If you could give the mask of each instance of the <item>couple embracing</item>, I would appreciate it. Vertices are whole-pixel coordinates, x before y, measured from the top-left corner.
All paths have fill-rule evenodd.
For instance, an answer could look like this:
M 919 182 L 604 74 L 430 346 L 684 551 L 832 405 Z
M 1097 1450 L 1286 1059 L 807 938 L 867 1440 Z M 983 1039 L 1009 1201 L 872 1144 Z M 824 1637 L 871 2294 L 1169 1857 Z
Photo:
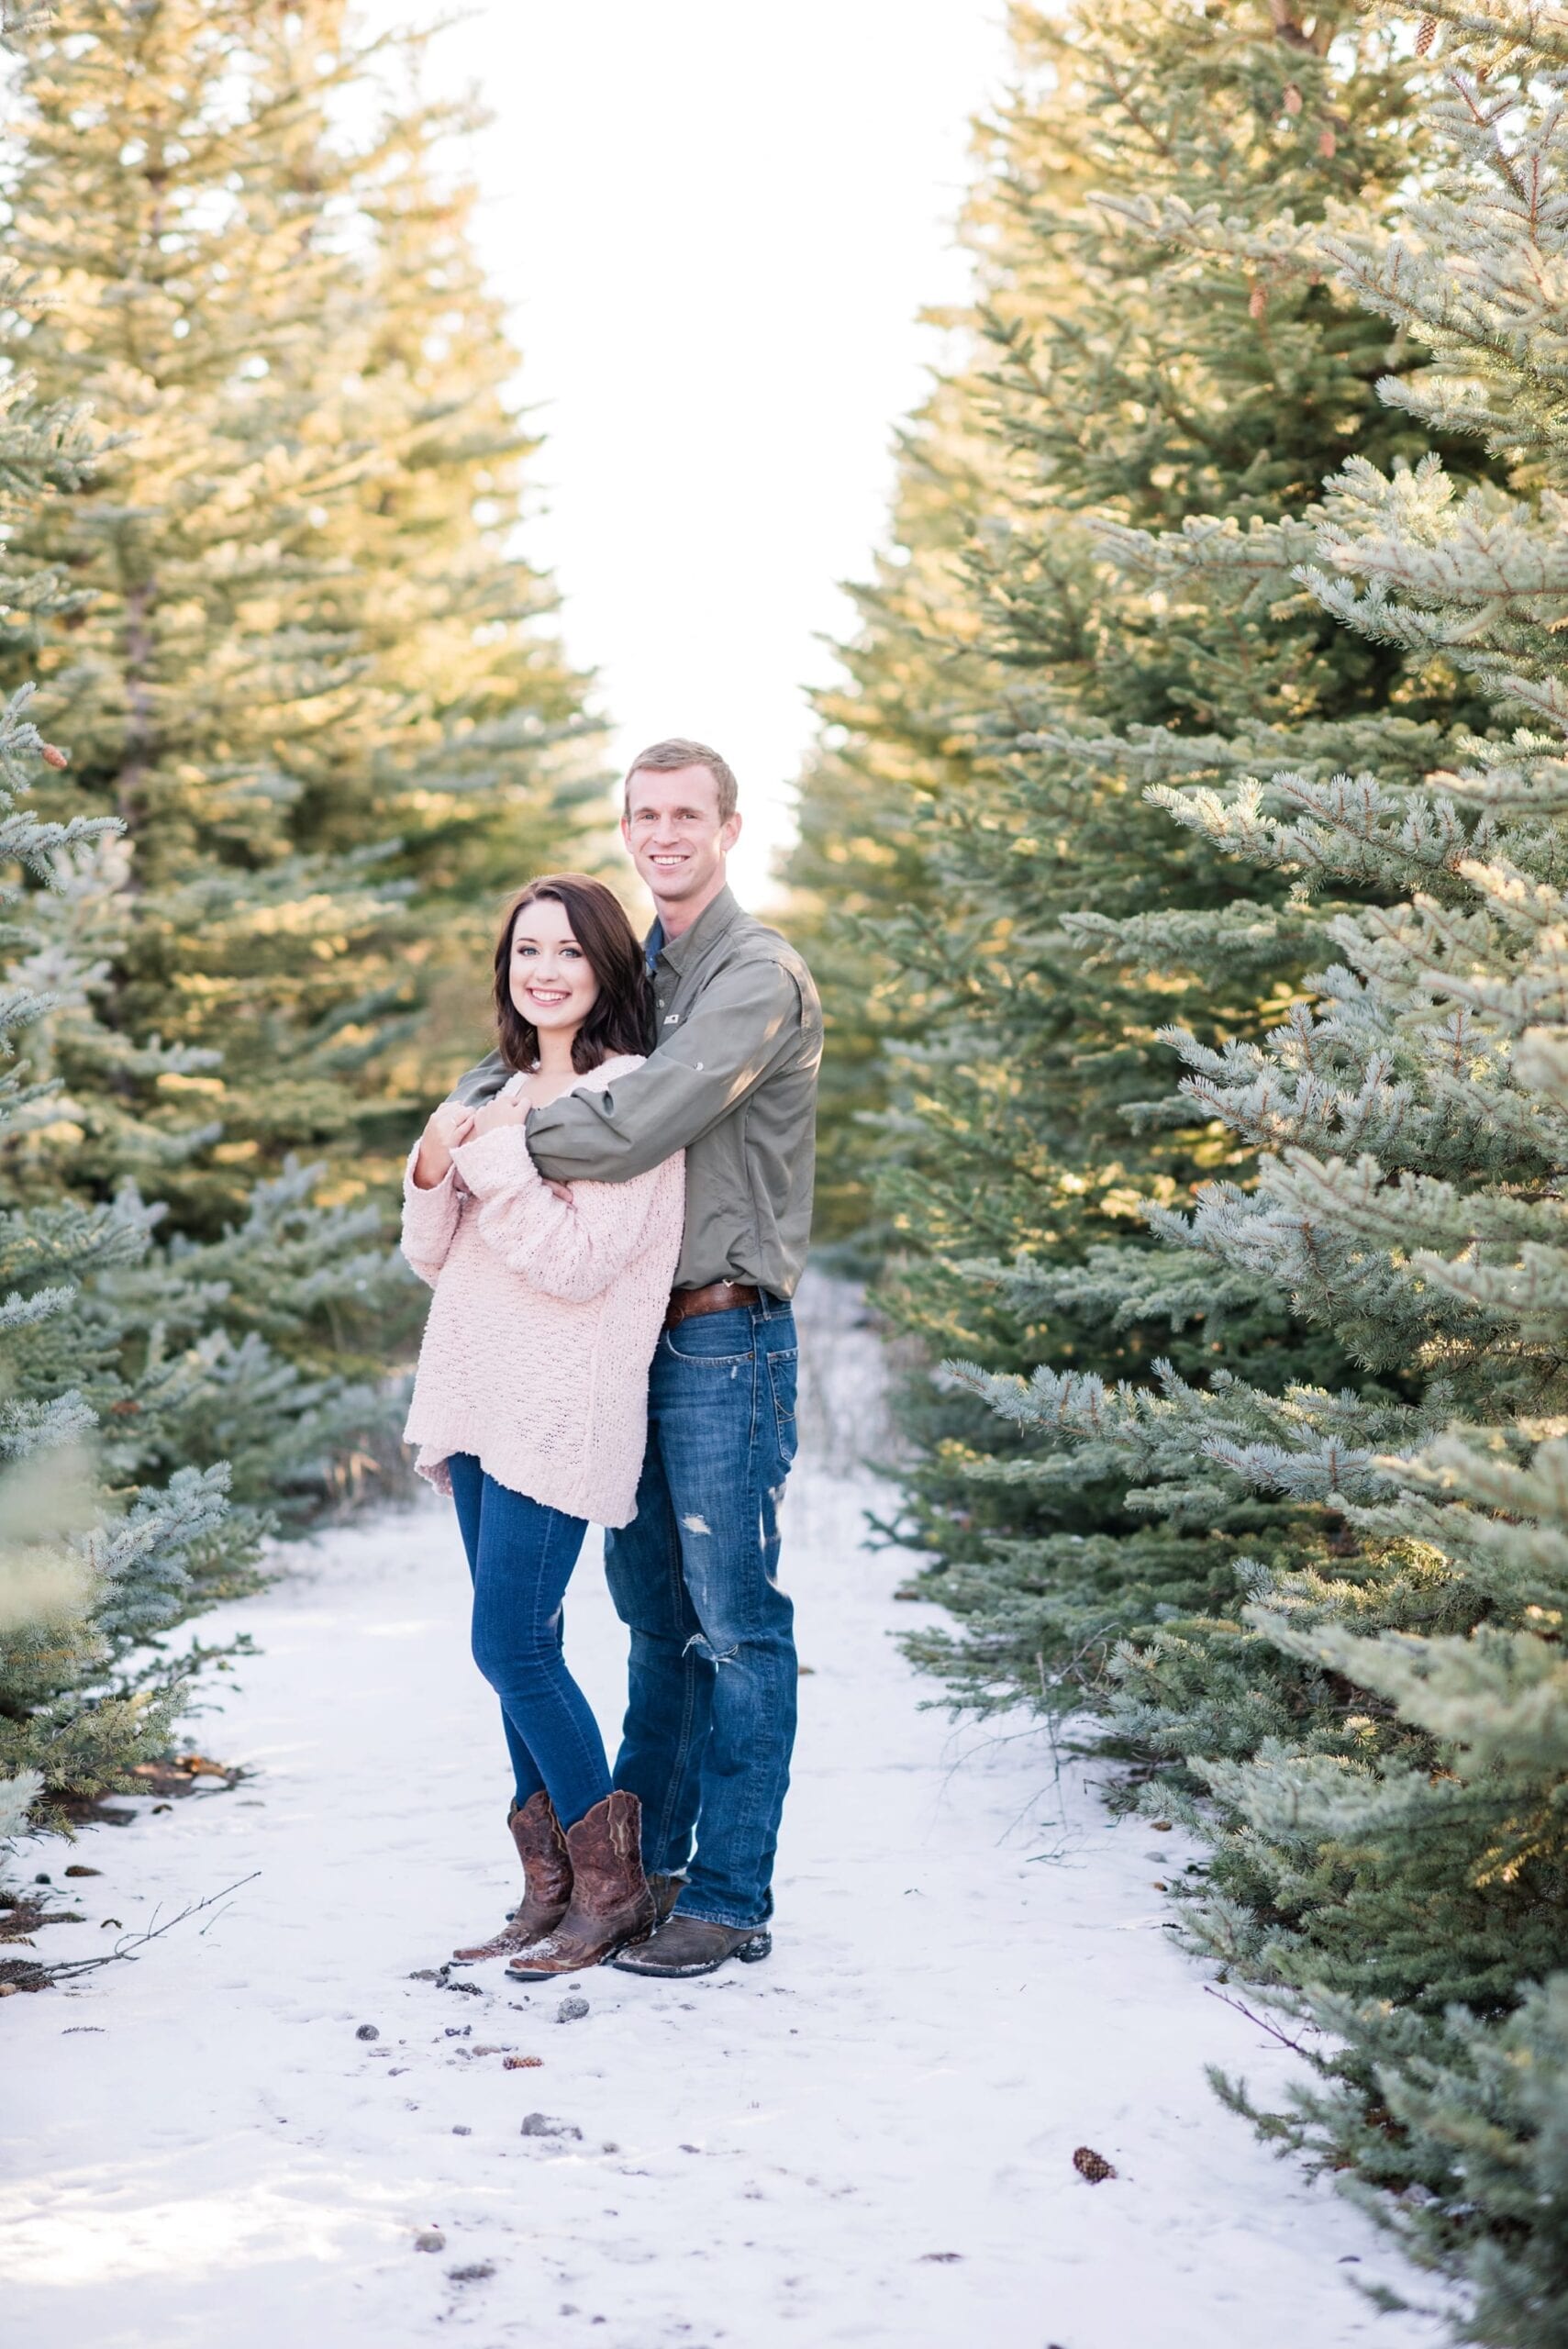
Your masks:
M 524 1872 L 524 1897 L 502 1932 L 454 1954 L 464 1961 L 506 1956 L 512 1975 L 539 1979 L 610 1961 L 628 1972 L 683 1977 L 769 1954 L 773 1865 L 795 1733 L 797 1670 L 790 1603 L 778 1580 L 780 1500 L 795 1447 L 796 1341 L 789 1301 L 806 1258 L 822 1015 L 808 971 L 785 941 L 743 913 L 726 885 L 726 859 L 740 830 L 733 773 L 706 745 L 676 739 L 645 751 L 628 774 L 620 830 L 657 914 L 640 944 L 615 896 L 585 875 L 546 876 L 524 888 L 506 915 L 495 953 L 497 1047 L 433 1113 L 407 1163 L 403 1252 L 433 1292 L 406 1431 L 420 1473 L 452 1497 L 473 1582 L 473 1659 L 499 1698 L 515 1785 L 508 1826 Z M 606 1527 L 606 1578 L 630 1638 L 628 1709 L 613 1773 L 592 1711 L 565 1664 L 562 1598 L 590 1521 Z

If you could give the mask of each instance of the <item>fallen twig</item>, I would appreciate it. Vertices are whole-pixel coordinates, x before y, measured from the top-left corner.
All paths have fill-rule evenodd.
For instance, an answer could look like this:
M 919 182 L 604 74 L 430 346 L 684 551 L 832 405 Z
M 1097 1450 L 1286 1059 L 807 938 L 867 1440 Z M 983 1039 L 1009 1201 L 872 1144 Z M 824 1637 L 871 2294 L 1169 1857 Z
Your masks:
M 143 1947 L 192 1918 L 229 1898 L 261 1874 L 259 1869 L 219 1891 L 190 1905 L 161 1923 L 155 1923 L 140 1932 L 123 1933 L 110 1952 L 89 1958 L 65 1962 L 46 1967 L 49 1984 L 123 1960 L 132 1960 Z

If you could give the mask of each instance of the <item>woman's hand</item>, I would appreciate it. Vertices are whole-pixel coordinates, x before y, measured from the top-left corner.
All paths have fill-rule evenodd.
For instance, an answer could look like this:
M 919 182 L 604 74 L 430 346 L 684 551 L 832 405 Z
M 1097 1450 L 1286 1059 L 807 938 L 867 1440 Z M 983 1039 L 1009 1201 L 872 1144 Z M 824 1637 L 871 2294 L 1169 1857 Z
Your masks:
M 450 1100 L 439 1104 L 430 1116 L 422 1133 L 414 1171 L 414 1181 L 419 1188 L 434 1188 L 441 1183 L 452 1167 L 451 1152 L 470 1136 L 475 1126 L 475 1112 L 464 1104 Z
M 475 1138 L 497 1127 L 525 1125 L 530 1111 L 530 1105 L 525 1095 L 508 1089 L 473 1113 L 468 1133 L 459 1139 Z M 572 1193 L 566 1185 L 546 1179 L 545 1187 L 564 1203 L 571 1204 Z
M 529 1106 L 526 1100 L 496 1098 L 472 1114 L 472 1134 L 475 1138 L 500 1126 L 525 1124 L 529 1112 Z

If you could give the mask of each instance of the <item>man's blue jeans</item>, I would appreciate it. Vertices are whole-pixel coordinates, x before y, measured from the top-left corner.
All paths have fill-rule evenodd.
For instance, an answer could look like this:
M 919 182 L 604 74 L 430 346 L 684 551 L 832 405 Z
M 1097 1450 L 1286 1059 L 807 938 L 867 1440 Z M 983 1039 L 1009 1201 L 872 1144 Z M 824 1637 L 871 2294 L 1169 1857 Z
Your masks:
M 797 1675 L 791 1602 L 778 1585 L 779 1504 L 795 1446 L 796 1335 L 789 1306 L 766 1298 L 759 1307 L 691 1318 L 662 1334 L 651 1374 L 649 1439 L 633 1523 L 606 1536 L 606 1576 L 617 1609 L 630 1631 L 628 1705 L 615 1782 L 641 1798 L 645 1867 L 671 1875 L 691 1866 L 677 1912 L 740 1927 L 760 1924 L 772 1913 L 771 1878 L 796 1722 Z
M 473 1582 L 472 1639 L 474 1662 L 500 1698 L 518 1808 L 543 1787 L 563 1826 L 571 1827 L 612 1790 L 607 1759 L 593 1711 L 566 1666 L 562 1645 L 563 1596 L 586 1533 L 586 1523 L 516 1492 L 489 1476 L 474 1455 L 459 1453 L 447 1461 L 453 1497 Z

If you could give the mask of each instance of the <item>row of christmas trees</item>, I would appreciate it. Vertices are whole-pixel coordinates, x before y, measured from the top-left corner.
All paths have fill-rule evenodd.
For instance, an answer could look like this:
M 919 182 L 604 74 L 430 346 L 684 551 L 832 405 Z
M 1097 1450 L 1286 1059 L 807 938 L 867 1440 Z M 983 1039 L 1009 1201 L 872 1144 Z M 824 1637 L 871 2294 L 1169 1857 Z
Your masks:
M 194 1608 L 246 1584 L 263 1535 L 383 1472 L 394 1457 L 384 1341 L 407 1310 L 379 1200 L 428 1075 L 471 1007 L 459 980 L 507 885 L 562 852 L 592 775 L 586 688 L 550 635 L 550 587 L 515 551 L 531 445 L 506 397 L 517 362 L 469 242 L 470 195 L 443 168 L 441 142 L 459 119 L 418 95 L 418 43 L 359 39 L 340 0 L 61 0 L 6 13 L 8 134 L 0 160 L 0 685 L 9 696 L 0 742 L 0 1833 L 97 1794 L 164 1741 L 191 1665 L 148 1643 Z
M 1191 1941 L 1306 2022 L 1302 2093 L 1260 2124 L 1353 2179 L 1421 2259 L 1465 2277 L 1463 2338 L 1551 2349 L 1568 2326 L 1568 10 L 1518 1 L 1100 0 L 1064 13 L 1014 9 L 1015 86 L 988 130 L 970 224 L 980 290 L 966 365 L 942 381 L 906 437 L 894 532 L 807 775 L 795 877 L 829 996 L 829 1211 L 881 1252 L 884 1305 L 947 1369 L 913 1385 L 905 1523 L 961 1629 L 919 1649 L 962 1702 L 1095 1715 L 1132 1800 L 1207 1841 L 1180 1896 Z

